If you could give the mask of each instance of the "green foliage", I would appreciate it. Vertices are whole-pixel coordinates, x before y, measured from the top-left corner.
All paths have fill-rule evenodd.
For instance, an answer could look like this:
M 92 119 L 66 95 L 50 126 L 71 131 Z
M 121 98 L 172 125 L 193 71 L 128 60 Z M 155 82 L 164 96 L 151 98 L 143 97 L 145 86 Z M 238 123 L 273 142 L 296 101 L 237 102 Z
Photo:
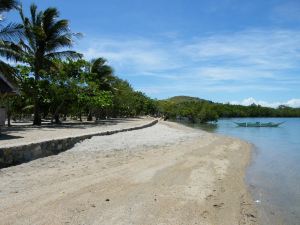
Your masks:
M 78 116 L 81 120 L 84 115 L 90 120 L 94 117 L 98 119 L 110 117 L 126 117 L 153 114 L 157 112 L 155 101 L 151 99 L 144 94 L 133 90 L 129 83 L 120 79 L 112 74 L 113 70 L 105 61 L 101 59 L 90 62 L 83 59 L 73 60 L 69 59 L 65 60 L 54 59 L 52 63 L 55 67 L 43 75 L 43 79 L 36 80 L 29 66 L 20 65 L 16 67 L 18 86 L 19 84 L 20 95 L 15 97 L 21 104 L 13 104 L 12 114 L 16 117 L 21 117 L 22 114 L 30 114 L 34 113 L 34 102 L 38 98 L 41 112 L 44 118 L 50 116 L 54 122 L 59 123 L 61 115 L 65 115 Z M 99 62 L 95 69 L 95 62 Z
M 109 110 L 112 116 L 117 117 L 126 117 L 144 115 L 148 114 L 153 115 L 157 112 L 155 101 L 145 95 L 144 93 L 135 91 L 133 89 L 128 82 L 118 78 L 114 77 L 111 84 L 113 95 L 113 103 Z
M 128 82 L 117 77 L 113 69 L 104 58 L 99 58 L 88 61 L 82 58 L 81 54 L 65 49 L 72 46 L 73 40 L 76 35 L 70 31 L 68 20 L 59 19 L 59 11 L 55 8 L 48 8 L 39 12 L 36 5 L 32 4 L 30 8 L 30 16 L 25 16 L 22 9 L 19 9 L 20 13 L 21 25 L 12 23 L 5 25 L 0 20 L 0 56 L 22 62 L 14 68 L 5 62 L 0 60 L 0 72 L 5 73 L 9 79 L 14 81 L 18 86 L 20 94 L 16 96 L 2 96 L 0 104 L 5 105 L 8 110 L 8 114 L 14 118 L 21 118 L 27 114 L 34 114 L 34 124 L 39 125 L 41 121 L 41 115 L 45 118 L 51 118 L 54 122 L 59 123 L 61 117 L 72 116 L 82 120 L 82 116 L 86 116 L 88 120 L 112 117 L 130 117 L 144 115 L 161 115 L 171 118 L 186 118 L 193 122 L 205 123 L 211 121 L 215 121 L 221 117 L 287 117 L 300 116 L 300 110 L 284 106 L 275 109 L 256 105 L 246 106 L 215 103 L 198 98 L 186 96 L 178 96 L 165 100 L 158 101 L 150 98 L 143 93 L 134 90 Z M 13 0 L 0 0 L 0 13 L 17 8 L 18 2 Z
M 164 100 L 158 101 L 159 112 L 163 115 L 169 118 L 187 118 L 192 122 L 196 122 L 205 123 L 211 121 L 215 121 L 219 118 L 234 117 L 300 117 L 300 109 L 293 108 L 285 106 L 281 106 L 276 109 L 253 104 L 249 106 L 235 105 L 215 103 L 205 100 L 197 98 L 184 96 L 179 96 Z
M 1 18 L 0 23 L 0 56 L 10 60 L 14 60 L 15 61 L 18 57 L 18 55 L 14 47 L 19 38 L 22 36 L 22 25 L 15 23 L 5 23 L 5 19 Z M 0 15 L 2 15 L 6 12 L 17 8 L 18 2 L 14 0 L 0 0 Z M 6 78 L 8 79 L 12 79 L 14 74 L 15 74 L 15 71 L 12 66 L 11 66 L 5 61 L 0 60 L 0 73 L 5 74 Z
M 59 11 L 55 8 L 48 8 L 43 11 L 38 11 L 37 7 L 34 3 L 30 7 L 30 16 L 26 18 L 21 7 L 20 11 L 20 15 L 22 22 L 24 33 L 24 35 L 21 39 L 16 47 L 19 56 L 19 60 L 27 64 L 30 68 L 35 81 L 35 90 L 33 94 L 34 98 L 34 125 L 40 125 L 41 123 L 40 113 L 43 102 L 40 102 L 41 97 L 44 93 L 43 86 L 52 73 L 52 70 L 58 69 L 55 63 L 57 59 L 69 59 L 82 57 L 80 56 L 82 55 L 73 51 L 59 50 L 67 47 L 67 48 L 72 46 L 74 34 L 70 31 L 68 20 L 59 20 Z
M 211 121 L 217 121 L 219 117 L 218 115 L 211 105 L 207 104 L 205 105 L 203 105 L 200 111 L 197 115 L 197 117 L 200 121 L 200 123 L 205 123 Z

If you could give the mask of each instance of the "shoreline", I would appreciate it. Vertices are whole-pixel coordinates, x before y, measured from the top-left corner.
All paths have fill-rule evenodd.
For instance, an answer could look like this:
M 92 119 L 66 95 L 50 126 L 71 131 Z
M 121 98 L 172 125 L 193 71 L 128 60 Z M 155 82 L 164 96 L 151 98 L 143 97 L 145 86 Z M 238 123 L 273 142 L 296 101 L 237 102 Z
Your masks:
M 249 157 L 245 166 L 244 171 L 244 178 L 245 190 L 246 188 L 248 202 L 252 203 L 251 204 L 250 209 L 249 209 L 254 217 L 250 216 L 256 220 L 254 224 L 262 224 L 262 221 L 265 221 L 266 217 L 266 215 L 260 215 L 265 212 L 259 212 L 259 208 L 255 203 L 254 192 L 251 188 L 250 183 L 247 182 L 248 171 L 254 162 L 254 158 L 257 156 L 258 152 L 258 148 L 254 143 L 250 142 L 247 141 L 240 138 L 225 134 L 220 134 L 212 131 L 208 131 L 202 128 L 203 127 L 197 128 L 195 128 L 188 123 L 177 122 L 176 120 L 171 122 L 194 129 L 199 129 L 210 134 L 212 134 L 218 136 L 237 140 L 243 142 L 248 145 L 249 151 Z M 280 217 L 276 217 L 277 220 Z M 270 224 L 274 224 L 272 223 L 267 223 Z M 246 223 L 241 223 L 244 224 Z
M 132 124 L 132 126 L 128 126 L 124 128 L 120 127 L 114 130 L 110 129 L 93 133 L 87 134 L 86 132 L 80 135 L 76 135 L 71 137 L 63 137 L 59 139 L 54 139 L 29 143 L 22 145 L 18 144 L 10 147 L 6 147 L 1 144 L 0 151 L 0 169 L 5 167 L 14 166 L 31 161 L 36 159 L 58 154 L 62 152 L 66 151 L 72 148 L 75 144 L 91 138 L 97 136 L 101 136 L 110 135 L 118 133 L 142 129 L 155 125 L 159 121 L 154 119 L 151 121 L 145 120 L 139 120 L 145 123 L 138 125 Z M 39 131 L 35 132 L 37 136 L 46 131 Z
M 213 133 L 203 131 L 222 138 L 233 140 L 239 142 L 243 144 L 243 149 L 246 149 L 245 153 L 244 164 L 239 172 L 240 172 L 239 177 L 243 177 L 241 183 L 238 185 L 239 189 L 238 189 L 241 194 L 240 209 L 240 216 L 239 220 L 237 224 L 241 224 L 248 225 L 248 224 L 255 225 L 261 224 L 261 221 L 258 215 L 258 209 L 254 201 L 254 197 L 251 192 L 249 184 L 247 182 L 247 171 L 251 165 L 254 161 L 255 154 L 257 154 L 255 145 L 252 143 L 232 136 L 228 135 Z M 231 171 L 228 172 L 229 175 L 238 172 L 231 168 Z M 225 185 L 229 185 L 230 181 L 224 181 Z M 221 220 L 219 224 L 228 224 Z M 233 163 L 235 162 L 230 162 Z
M 57 155 L 39 159 L 21 165 L 0 170 L 0 197 L 4 200 L 0 204 L 0 216 L 5 224 L 44 224 L 51 220 L 52 224 L 146 224 L 220 224 L 224 225 L 241 224 L 257 225 L 256 210 L 245 181 L 246 169 L 250 162 L 251 152 L 250 144 L 237 139 L 209 133 L 170 122 L 160 122 L 156 125 L 142 130 L 116 134 L 104 137 L 95 137 L 77 144 L 72 149 Z

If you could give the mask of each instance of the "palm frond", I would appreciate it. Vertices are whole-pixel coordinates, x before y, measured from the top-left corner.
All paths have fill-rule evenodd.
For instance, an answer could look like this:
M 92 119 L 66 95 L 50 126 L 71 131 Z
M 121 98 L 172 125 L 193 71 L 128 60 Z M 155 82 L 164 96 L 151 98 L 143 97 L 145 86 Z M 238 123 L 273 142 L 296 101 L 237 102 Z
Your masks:
M 0 0 L 0 13 L 11 10 L 12 9 L 17 8 L 19 6 L 19 2 L 15 0 Z
M 24 37 L 22 41 L 20 41 L 19 45 L 22 50 L 23 51 L 19 51 L 24 55 L 23 59 L 32 66 L 38 68 L 33 68 L 33 70 L 39 73 L 41 70 L 43 74 L 43 72 L 51 67 L 51 61 L 56 58 L 63 59 L 77 59 L 82 57 L 82 55 L 73 51 L 61 51 L 61 49 L 69 48 L 72 46 L 74 34 L 70 32 L 68 20 L 58 20 L 59 15 L 59 11 L 55 8 L 49 8 L 43 11 L 38 11 L 37 6 L 32 4 L 30 8 L 30 17 L 25 17 L 21 8 L 20 13 L 24 28 Z
M 62 51 L 58 52 L 55 52 L 49 53 L 45 56 L 49 59 L 57 59 L 55 58 L 64 59 L 77 59 L 82 58 L 83 55 L 74 51 Z
M 0 30 L 0 38 L 1 40 L 10 41 L 15 41 L 22 37 L 23 33 L 22 28 L 24 27 L 20 24 L 12 23 L 10 23 L 4 27 Z
M 50 52 L 53 51 L 57 50 L 61 48 L 67 47 L 68 48 L 72 47 L 73 43 L 72 38 L 72 34 L 68 33 L 61 35 L 48 41 L 46 47 L 46 51 Z
M 30 5 L 30 10 L 31 20 L 34 26 L 36 23 L 36 17 L 37 5 L 33 4 Z
M 43 16 L 42 22 L 43 30 L 46 32 L 50 30 L 51 30 L 51 29 L 56 23 L 57 18 L 59 17 L 59 13 L 57 9 L 55 8 L 49 8 L 44 11 Z
M 33 32 L 33 26 L 29 18 L 25 17 L 22 6 L 21 6 L 19 10 L 19 14 L 21 18 L 23 24 L 24 34 L 24 39 L 26 39 L 31 47 L 34 48 L 35 45 L 36 47 L 36 44 Z M 36 7 L 33 3 L 30 7 L 31 15 L 31 17 L 34 17 L 35 15 L 35 7 Z M 31 18 L 35 21 L 37 19 L 33 18 Z M 21 40 L 21 41 L 25 42 L 22 40 Z
M 16 71 L 17 72 L 12 66 L 7 63 L 3 62 L 5 61 L 0 60 L 0 73 L 6 75 L 4 76 L 11 80 L 13 80 L 15 75 L 16 75 Z
M 17 46 L 21 49 L 18 49 L 19 53 L 21 51 L 24 53 L 22 54 L 26 53 L 32 55 L 34 55 L 34 49 L 33 49 L 22 40 L 21 39 Z
M 17 61 L 21 59 L 21 55 L 19 50 L 20 50 L 19 46 L 11 42 L 0 41 L 0 55 L 1 57 L 5 57 L 8 60 L 12 60 Z
M 54 37 L 56 37 L 62 34 L 69 32 L 69 21 L 67 20 L 59 20 L 50 27 L 45 31 L 47 31 L 48 39 L 50 39 Z

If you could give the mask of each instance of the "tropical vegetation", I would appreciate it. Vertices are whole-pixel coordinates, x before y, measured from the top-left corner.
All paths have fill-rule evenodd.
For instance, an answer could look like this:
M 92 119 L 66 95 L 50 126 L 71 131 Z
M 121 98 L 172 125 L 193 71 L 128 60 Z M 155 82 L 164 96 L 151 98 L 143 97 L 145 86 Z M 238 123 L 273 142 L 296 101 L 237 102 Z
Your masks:
M 4 19 L 0 20 L 0 59 L 0 73 L 4 75 L 18 87 L 19 94 L 14 96 L 0 96 L 0 104 L 4 104 L 8 111 L 8 119 L 20 119 L 33 116 L 33 125 L 41 125 L 43 119 L 50 119 L 54 123 L 60 123 L 68 117 L 72 117 L 81 121 L 85 119 L 89 121 L 103 119 L 111 117 L 131 117 L 143 115 L 161 116 L 167 119 L 185 118 L 191 121 L 204 123 L 216 120 L 221 117 L 250 117 L 263 116 L 267 117 L 300 116 L 300 109 L 296 109 L 285 106 L 281 106 L 277 109 L 270 108 L 257 105 L 245 106 L 215 103 L 198 98 L 179 96 L 164 100 L 155 100 L 150 98 L 143 93 L 134 90 L 130 83 L 119 78 L 106 60 L 101 57 L 91 60 L 85 59 L 83 55 L 73 50 L 72 47 L 75 39 L 80 38 L 81 34 L 70 31 L 69 20 L 61 19 L 58 9 L 51 7 L 40 11 L 35 3 L 30 6 L 29 15 L 25 15 L 21 4 L 15 0 L 0 0 L 0 15 L 7 11 L 14 10 L 18 11 L 20 16 L 20 23 L 7 23 Z M 13 67 L 8 61 L 16 62 Z
M 16 60 L 18 55 L 16 51 L 14 50 L 15 42 L 19 40 L 19 39 L 22 35 L 22 28 L 20 24 L 14 23 L 6 23 L 4 16 L 3 16 L 5 12 L 18 8 L 18 2 L 14 0 L 1 0 L 0 3 L 0 56 L 3 58 L 7 59 Z M 8 79 L 12 77 L 14 73 L 15 72 L 13 67 L 5 61 L 0 59 L 0 73 L 5 74 L 7 78 Z
M 119 78 L 115 75 L 112 67 L 102 57 L 89 61 L 84 59 L 82 54 L 72 50 L 65 50 L 71 48 L 75 38 L 81 37 L 79 33 L 76 34 L 70 30 L 68 20 L 60 19 L 59 11 L 55 8 L 48 8 L 41 12 L 35 4 L 30 5 L 30 15 L 26 16 L 20 4 L 13 0 L 0 0 L 0 13 L 12 9 L 18 10 L 20 15 L 20 24 L 11 23 L 2 27 L 0 34 L 1 42 L 0 53 L 7 59 L 12 59 L 19 64 L 14 67 L 0 60 L 0 72 L 10 77 L 19 88 L 20 94 L 16 96 L 2 98 L 2 102 L 8 109 L 8 117 L 19 118 L 33 115 L 33 125 L 41 125 L 42 119 L 51 118 L 52 122 L 59 123 L 68 116 L 76 117 L 81 121 L 84 115 L 89 121 L 112 117 L 128 117 L 149 114 L 154 114 L 156 109 L 154 101 L 142 93 L 134 90 L 128 82 Z
M 175 119 L 180 119 L 184 118 L 189 120 L 191 122 L 199 122 L 203 123 L 211 121 L 216 121 L 220 118 L 249 117 L 300 117 L 300 108 L 294 108 L 282 105 L 277 108 L 264 107 L 259 105 L 253 104 L 249 106 L 236 105 L 228 104 L 216 103 L 198 98 L 186 96 L 177 96 L 164 100 L 158 101 L 158 107 L 159 111 L 168 118 Z

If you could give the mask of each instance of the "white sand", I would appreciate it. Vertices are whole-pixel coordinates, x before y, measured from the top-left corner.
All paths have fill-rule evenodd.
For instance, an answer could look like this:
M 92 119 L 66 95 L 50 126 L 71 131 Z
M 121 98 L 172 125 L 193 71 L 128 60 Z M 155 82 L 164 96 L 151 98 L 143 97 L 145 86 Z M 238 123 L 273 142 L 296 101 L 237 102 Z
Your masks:
M 116 130 L 134 127 L 144 125 L 154 120 L 150 118 L 145 117 L 140 119 L 118 119 L 107 122 L 103 124 L 97 124 L 93 123 L 82 125 L 62 125 L 43 127 L 23 127 L 21 126 L 9 128 L 2 131 L 3 135 L 0 139 L 0 147 L 6 147 L 15 146 L 50 140 L 72 137 L 84 135 L 100 133 L 102 132 Z M 9 138 L 5 138 L 8 136 Z
M 153 126 L 149 128 L 140 130 L 130 131 L 130 134 L 125 132 L 114 135 L 106 136 L 96 136 L 90 139 L 84 141 L 75 145 L 72 151 L 110 151 L 115 150 L 130 151 L 135 149 L 144 150 L 147 148 L 155 146 L 165 146 L 172 145 L 203 135 L 203 133 L 199 130 L 190 130 L 187 132 L 184 130 L 174 129 L 170 127 L 164 125 L 160 123 L 159 125 Z
M 0 170 L 0 225 L 49 225 L 73 224 L 116 225 L 189 225 L 194 224 L 229 225 L 242 224 L 257 225 L 255 211 L 244 182 L 245 169 L 250 159 L 250 146 L 242 141 L 210 134 L 171 123 L 161 122 L 157 125 L 143 130 L 115 134 L 111 136 L 95 137 L 78 144 L 72 149 L 58 155 L 40 159 L 21 165 Z

